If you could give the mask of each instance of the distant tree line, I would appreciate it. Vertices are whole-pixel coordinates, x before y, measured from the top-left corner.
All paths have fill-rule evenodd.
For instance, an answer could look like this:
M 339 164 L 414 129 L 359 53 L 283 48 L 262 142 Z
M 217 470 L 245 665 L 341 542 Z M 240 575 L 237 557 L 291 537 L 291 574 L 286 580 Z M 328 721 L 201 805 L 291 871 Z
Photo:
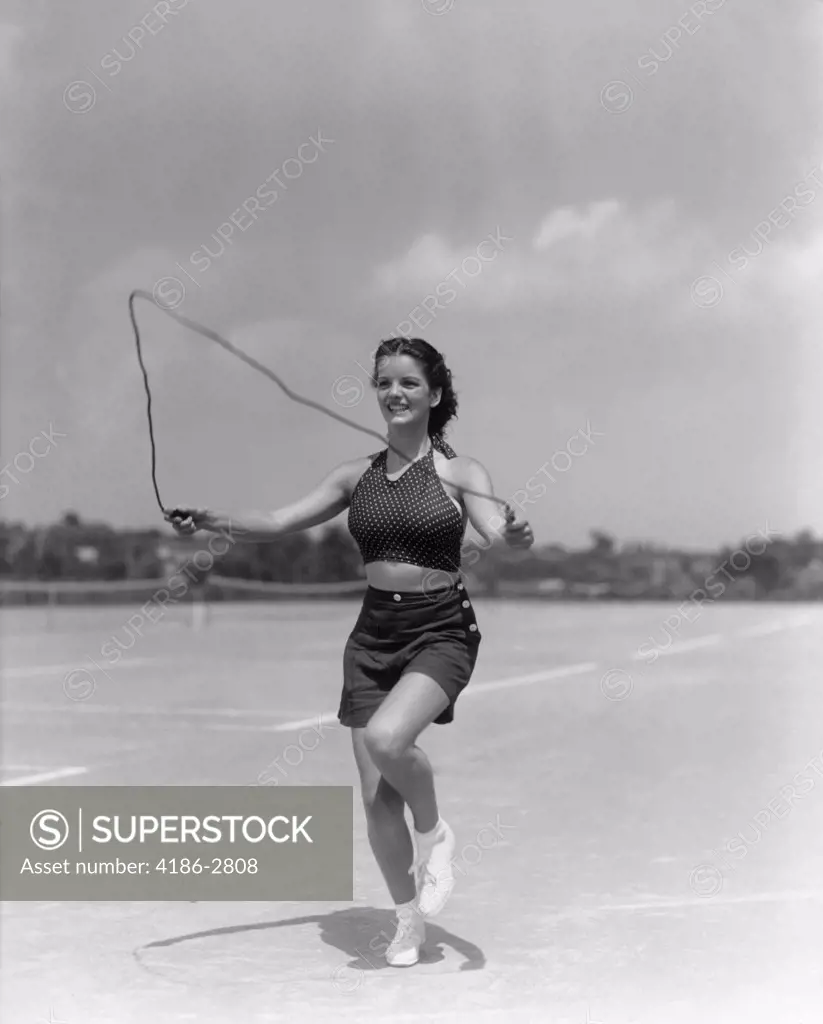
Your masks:
M 464 568 L 478 591 L 494 594 L 517 593 L 548 597 L 586 597 L 631 599 L 685 599 L 701 589 L 709 598 L 770 599 L 790 598 L 823 599 L 823 542 L 806 529 L 791 537 L 768 534 L 714 551 L 680 551 L 647 544 L 619 544 L 608 533 L 593 529 L 588 546 L 572 550 L 556 544 L 536 545 L 526 552 L 484 547 L 471 540 L 464 550 Z M 133 530 L 115 529 L 106 523 L 84 522 L 71 510 L 57 523 L 43 527 L 0 522 L 0 581 L 113 581 L 162 579 L 204 547 L 203 533 L 185 539 L 163 529 Z M 269 541 L 233 543 L 199 574 L 204 579 L 212 574 L 239 580 L 287 583 L 328 583 L 363 579 L 364 573 L 358 549 L 347 530 L 338 522 L 321 531 L 304 532 Z
M 106 524 L 82 522 L 75 512 L 66 512 L 58 524 L 36 528 L 0 522 L 0 578 L 36 581 L 111 581 L 160 579 L 192 553 L 206 546 L 204 539 L 213 535 L 200 533 L 186 539 L 159 529 L 137 530 L 118 530 Z M 318 536 L 303 532 L 266 542 L 240 542 L 221 545 L 221 553 L 209 570 L 228 577 L 269 582 L 327 582 L 358 579 L 362 575 L 360 554 L 346 530 L 336 524 Z

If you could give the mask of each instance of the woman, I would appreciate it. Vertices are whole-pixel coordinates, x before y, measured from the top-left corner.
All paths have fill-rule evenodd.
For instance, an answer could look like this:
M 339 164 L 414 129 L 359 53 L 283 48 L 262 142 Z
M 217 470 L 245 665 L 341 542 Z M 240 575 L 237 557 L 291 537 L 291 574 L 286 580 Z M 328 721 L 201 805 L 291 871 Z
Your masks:
M 376 350 L 373 383 L 388 430 L 389 447 L 378 454 L 341 464 L 306 498 L 271 514 L 236 517 L 180 506 L 165 515 L 179 533 L 235 528 L 248 539 L 267 539 L 326 522 L 348 508 L 348 525 L 365 561 L 368 590 L 344 654 L 344 683 L 338 717 L 351 731 L 372 849 L 396 906 L 398 930 L 385 955 L 390 966 L 409 966 L 417 962 L 425 934 L 424 919 L 440 912 L 453 887 L 454 834 L 439 815 L 431 765 L 415 741 L 428 725 L 452 722 L 455 702 L 472 675 L 481 639 L 470 600 L 460 577 L 460 548 L 468 520 L 487 543 L 502 540 L 514 548 L 528 548 L 534 541 L 528 522 L 505 522 L 494 500 L 477 495 L 493 493 L 489 474 L 477 460 L 455 454 L 443 439 L 444 428 L 456 416 L 457 404 L 451 374 L 438 351 L 421 339 L 392 338 Z M 414 822 L 416 858 L 404 813 L 407 804 Z

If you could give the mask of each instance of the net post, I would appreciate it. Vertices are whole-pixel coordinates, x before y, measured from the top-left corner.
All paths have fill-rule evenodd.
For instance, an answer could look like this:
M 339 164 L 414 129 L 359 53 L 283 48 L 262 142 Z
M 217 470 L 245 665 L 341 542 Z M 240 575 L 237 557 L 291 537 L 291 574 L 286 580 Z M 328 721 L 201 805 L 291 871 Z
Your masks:
M 206 613 L 205 602 L 199 599 L 195 599 L 193 603 L 192 614 L 192 627 L 195 632 L 202 631 L 206 623 Z
M 56 610 L 58 595 L 57 588 L 53 583 L 49 582 L 46 586 L 46 593 L 47 597 L 46 608 L 46 630 L 50 632 L 55 628 L 56 615 L 55 608 Z
M 192 615 L 191 624 L 193 631 L 198 632 L 202 631 L 205 627 L 207 620 L 207 604 L 205 590 L 204 586 L 200 585 L 193 588 L 192 599 Z

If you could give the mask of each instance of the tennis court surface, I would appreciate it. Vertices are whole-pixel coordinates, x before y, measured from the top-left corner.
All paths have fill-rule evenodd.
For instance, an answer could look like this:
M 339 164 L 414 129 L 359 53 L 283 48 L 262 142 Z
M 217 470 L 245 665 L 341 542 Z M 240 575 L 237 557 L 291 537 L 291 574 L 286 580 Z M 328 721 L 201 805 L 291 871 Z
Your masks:
M 3 908 L 1 1017 L 6 1024 L 161 1024 L 186 1021 L 227 1024 L 275 1021 L 531 1021 L 552 1024 L 817 1024 L 823 1016 L 823 606 L 794 604 L 714 605 L 666 632 L 674 605 L 517 603 L 480 600 L 476 607 L 483 639 L 477 671 L 450 727 L 431 727 L 421 740 L 437 772 L 441 812 L 458 834 L 458 884 L 443 914 L 431 923 L 423 963 L 408 970 L 389 969 L 369 945 L 391 926 L 390 902 L 368 847 L 362 811 L 355 814 L 355 899 L 353 903 L 6 903 Z M 282 785 L 357 784 L 348 733 L 332 720 L 339 694 L 341 652 L 358 605 L 344 602 L 220 606 L 198 630 L 182 619 L 148 626 L 115 668 L 105 664 L 100 648 L 115 635 L 126 641 L 127 608 L 58 609 L 49 624 L 38 609 L 3 611 L 2 785 L 256 785 L 275 778 Z M 63 687 L 69 672 L 69 687 L 94 689 L 85 700 L 70 700 Z M 659 652 L 652 665 L 636 652 Z

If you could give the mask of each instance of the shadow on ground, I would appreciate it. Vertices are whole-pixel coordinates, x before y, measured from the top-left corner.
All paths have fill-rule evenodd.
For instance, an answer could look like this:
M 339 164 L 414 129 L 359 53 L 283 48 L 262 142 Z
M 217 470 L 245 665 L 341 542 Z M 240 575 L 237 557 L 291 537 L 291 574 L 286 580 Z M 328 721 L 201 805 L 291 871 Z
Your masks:
M 142 952 L 208 938 L 255 931 L 294 927 L 315 924 L 319 926 L 321 940 L 352 958 L 346 967 L 356 971 L 374 971 L 389 968 L 383 955 L 395 931 L 395 916 L 393 911 L 368 907 L 345 909 L 322 915 L 306 915 L 275 921 L 226 926 L 177 936 L 148 943 L 135 951 L 137 959 Z M 427 935 L 420 959 L 421 965 L 444 961 L 444 946 L 450 947 L 463 958 L 458 971 L 470 971 L 483 969 L 486 963 L 485 954 L 477 945 L 431 922 L 427 922 Z

